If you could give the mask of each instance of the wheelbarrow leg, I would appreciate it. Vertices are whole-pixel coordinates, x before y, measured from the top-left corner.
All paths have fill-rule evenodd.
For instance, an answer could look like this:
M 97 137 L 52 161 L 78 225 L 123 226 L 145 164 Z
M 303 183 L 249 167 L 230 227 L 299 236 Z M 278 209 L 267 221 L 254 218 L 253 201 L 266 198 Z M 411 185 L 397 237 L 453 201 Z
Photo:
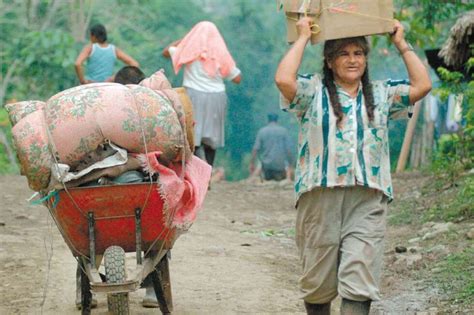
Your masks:
M 80 261 L 81 267 L 81 295 L 82 315 L 87 315 L 91 314 L 92 302 L 92 295 L 90 289 L 90 282 L 86 273 L 86 258 L 81 257 Z M 90 261 L 91 265 L 95 267 L 95 221 L 93 212 L 88 212 L 88 229 L 89 241 Z
M 84 261 L 85 260 L 81 259 L 81 292 L 81 301 L 82 309 L 81 314 L 84 315 L 90 315 L 91 313 L 92 299 L 92 295 L 90 289 L 90 282 L 88 277 L 85 271 L 85 266 Z
M 160 277 L 160 282 L 161 282 L 164 293 L 164 297 L 166 301 L 166 303 L 170 311 L 172 312 L 173 310 L 172 296 L 171 283 L 169 267 L 169 261 L 171 256 L 171 252 L 169 250 L 166 255 L 163 257 L 158 265 Z
M 155 292 L 160 309 L 163 314 L 170 314 L 173 308 L 172 301 L 171 288 L 169 272 L 169 267 L 168 258 L 166 254 L 158 264 L 155 269 L 150 275 L 151 276 Z

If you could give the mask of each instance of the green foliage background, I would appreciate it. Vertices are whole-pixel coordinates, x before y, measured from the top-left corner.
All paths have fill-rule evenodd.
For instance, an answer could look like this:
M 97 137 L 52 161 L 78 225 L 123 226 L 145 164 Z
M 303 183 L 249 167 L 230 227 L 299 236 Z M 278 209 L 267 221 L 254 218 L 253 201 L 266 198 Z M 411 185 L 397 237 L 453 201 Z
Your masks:
M 233 180 L 244 178 L 247 174 L 248 159 L 256 133 L 266 122 L 266 113 L 279 112 L 278 95 L 273 79 L 277 64 L 287 49 L 284 13 L 277 12 L 275 1 L 237 0 L 233 1 L 213 0 L 162 0 L 146 1 L 104 0 L 100 1 L 84 0 L 59 1 L 47 0 L 1 0 L 0 5 L 0 68 L 1 72 L 0 105 L 16 100 L 44 100 L 65 89 L 78 85 L 73 66 L 76 55 L 87 41 L 88 27 L 95 23 L 105 24 L 109 34 L 109 41 L 122 49 L 139 61 L 144 72 L 148 75 L 163 67 L 175 87 L 181 85 L 182 74 L 174 75 L 169 61 L 161 56 L 161 50 L 171 42 L 180 38 L 198 21 L 209 20 L 217 24 L 243 74 L 242 85 L 228 85 L 229 106 L 226 128 L 226 147 L 218 152 L 217 164 L 225 166 L 228 179 Z M 459 14 L 473 7 L 460 1 L 396 0 L 396 17 L 403 21 L 407 28 L 407 39 L 420 48 L 437 47 L 446 40 L 447 33 Z M 370 60 L 372 79 L 403 78 L 408 77 L 400 58 L 385 36 L 375 36 L 372 40 L 373 45 Z M 320 46 L 316 45 L 307 48 L 301 72 L 316 72 L 321 68 Z M 391 125 L 391 142 L 392 161 L 396 161 L 404 134 L 405 122 L 398 122 Z M 294 117 L 280 112 L 280 122 L 290 129 L 296 148 L 297 124 Z M 4 156 L 4 148 L 0 147 L 0 173 L 15 171 Z M 4 112 L 0 112 L 1 130 L 8 135 L 9 129 Z

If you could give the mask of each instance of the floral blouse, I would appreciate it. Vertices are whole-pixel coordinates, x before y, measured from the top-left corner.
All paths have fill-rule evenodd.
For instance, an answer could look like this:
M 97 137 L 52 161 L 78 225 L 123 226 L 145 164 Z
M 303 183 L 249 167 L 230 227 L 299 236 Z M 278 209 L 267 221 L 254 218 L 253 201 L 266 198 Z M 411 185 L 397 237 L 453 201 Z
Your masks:
M 408 118 L 412 107 L 409 102 L 409 86 L 407 81 L 403 80 L 399 81 L 389 80 L 372 82 L 375 108 L 373 121 L 369 121 L 367 114 L 361 85 L 356 97 L 352 98 L 338 86 L 337 91 L 344 115 L 340 128 L 336 124 L 336 118 L 331 107 L 327 89 L 323 86 L 319 74 L 311 75 L 298 75 L 296 97 L 290 103 L 281 95 L 281 108 L 286 111 L 295 113 L 299 119 L 300 129 L 298 144 L 298 157 L 295 175 L 295 190 L 297 199 L 304 193 L 316 187 L 328 187 L 360 185 L 380 190 L 392 200 L 393 196 L 390 169 L 388 133 L 388 119 Z

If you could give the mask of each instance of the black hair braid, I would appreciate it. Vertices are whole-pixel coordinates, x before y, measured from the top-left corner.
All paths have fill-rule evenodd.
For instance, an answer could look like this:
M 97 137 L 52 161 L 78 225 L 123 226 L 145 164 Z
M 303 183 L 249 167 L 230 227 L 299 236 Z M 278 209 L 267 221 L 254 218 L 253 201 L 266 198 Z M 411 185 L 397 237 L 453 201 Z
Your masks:
M 374 101 L 372 85 L 369 78 L 369 72 L 368 65 L 367 63 L 365 71 L 362 77 L 362 86 L 366 109 L 369 120 L 369 121 L 373 121 L 374 117 L 374 107 L 375 109 Z
M 336 121 L 338 129 L 339 128 L 344 116 L 337 92 L 337 89 L 335 84 L 332 70 L 328 66 L 325 59 L 323 69 L 323 85 L 327 88 L 332 109 L 337 119 Z
M 327 88 L 332 109 L 337 119 L 336 121 L 338 128 L 339 128 L 344 116 L 337 92 L 337 89 L 335 84 L 332 70 L 328 67 L 326 62 L 324 62 L 323 73 L 323 85 Z M 369 121 L 373 121 L 374 117 L 374 109 L 375 109 L 373 93 L 372 85 L 369 78 L 368 64 L 364 73 L 362 77 L 362 87 L 365 103 L 365 105 Z

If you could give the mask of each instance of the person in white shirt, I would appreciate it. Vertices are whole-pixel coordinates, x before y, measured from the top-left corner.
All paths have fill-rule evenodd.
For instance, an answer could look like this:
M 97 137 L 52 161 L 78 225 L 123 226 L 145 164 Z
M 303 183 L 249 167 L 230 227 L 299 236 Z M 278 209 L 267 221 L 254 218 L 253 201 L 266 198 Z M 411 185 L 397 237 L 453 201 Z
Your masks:
M 184 64 L 183 86 L 185 87 L 193 105 L 193 111 L 195 123 L 194 130 L 194 139 L 196 155 L 201 155 L 201 147 L 204 151 L 204 156 L 209 165 L 213 166 L 216 149 L 224 146 L 224 131 L 227 102 L 226 90 L 224 80 L 228 80 L 239 85 L 241 81 L 241 71 L 237 68 L 233 59 L 228 51 L 224 41 L 216 26 L 210 22 L 204 21 L 195 25 L 187 35 L 181 39 L 172 43 L 163 50 L 163 56 L 171 58 L 176 74 Z

